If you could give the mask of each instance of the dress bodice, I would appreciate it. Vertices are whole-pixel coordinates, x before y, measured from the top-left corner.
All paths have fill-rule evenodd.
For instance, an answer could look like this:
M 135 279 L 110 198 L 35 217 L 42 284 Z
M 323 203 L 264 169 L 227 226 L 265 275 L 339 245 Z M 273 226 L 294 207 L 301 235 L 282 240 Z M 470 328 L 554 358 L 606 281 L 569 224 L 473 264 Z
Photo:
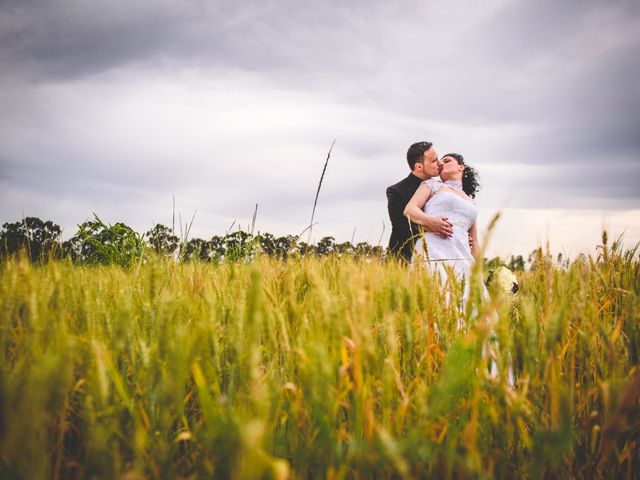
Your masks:
M 437 272 L 442 280 L 446 279 L 452 270 L 459 281 L 466 277 L 464 288 L 463 298 L 468 298 L 469 290 L 469 281 L 474 260 L 469 245 L 469 231 L 476 221 L 478 214 L 478 208 L 472 200 L 466 199 L 455 192 L 444 187 L 443 183 L 432 180 L 424 182 L 431 188 L 432 194 L 422 209 L 427 215 L 447 217 L 452 226 L 453 234 L 450 238 L 429 232 L 425 233 L 422 238 L 417 241 L 412 260 L 412 264 L 420 263 L 425 265 L 429 271 Z
M 473 258 L 469 246 L 469 230 L 475 222 L 478 214 L 478 210 L 474 202 L 464 198 L 449 189 L 443 188 L 443 183 L 430 180 L 424 183 L 430 186 L 433 193 L 422 209 L 427 215 L 447 217 L 449 222 L 453 225 L 453 236 L 445 237 L 432 233 L 427 232 L 424 236 L 424 242 L 417 241 L 416 253 L 431 262 L 436 261 L 439 265 L 442 261 L 453 266 L 461 275 L 468 271 Z
M 424 212 L 429 215 L 449 217 L 447 218 L 454 226 L 454 236 L 458 232 L 462 234 L 466 239 L 468 230 L 472 227 L 476 220 L 478 213 L 477 207 L 473 201 L 463 198 L 459 195 L 451 191 L 440 188 L 432 188 L 432 196 L 423 208 Z

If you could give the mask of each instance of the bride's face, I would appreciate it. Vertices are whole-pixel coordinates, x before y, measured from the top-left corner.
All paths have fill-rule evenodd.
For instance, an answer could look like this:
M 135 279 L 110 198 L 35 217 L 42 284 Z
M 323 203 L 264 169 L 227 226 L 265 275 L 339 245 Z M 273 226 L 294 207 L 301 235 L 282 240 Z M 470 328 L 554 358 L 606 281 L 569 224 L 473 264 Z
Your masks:
M 459 164 L 453 157 L 446 156 L 441 160 L 442 166 L 440 172 L 440 177 L 443 181 L 448 180 L 457 180 L 462 179 L 463 172 L 464 170 L 464 166 Z

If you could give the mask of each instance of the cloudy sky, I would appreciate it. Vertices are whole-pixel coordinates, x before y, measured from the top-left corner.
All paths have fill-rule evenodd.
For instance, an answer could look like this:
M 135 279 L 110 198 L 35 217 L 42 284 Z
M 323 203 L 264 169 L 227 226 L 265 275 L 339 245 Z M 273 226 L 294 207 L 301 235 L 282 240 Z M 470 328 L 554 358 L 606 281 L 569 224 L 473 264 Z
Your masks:
M 405 151 L 413 141 L 432 140 L 439 152 L 458 151 L 480 171 L 483 188 L 477 197 L 480 231 L 498 210 L 503 215 L 490 240 L 489 252 L 525 254 L 548 241 L 555 252 L 592 251 L 605 226 L 613 236 L 623 232 L 628 246 L 640 242 L 640 2 L 633 0 L 529 1 L 525 0 L 350 2 L 155 0 L 0 0 L 0 222 L 16 221 L 26 215 L 49 219 L 63 226 L 67 237 L 94 212 L 108 222 L 123 221 L 142 233 L 157 222 L 171 225 L 173 195 L 184 223 L 196 212 L 191 234 L 205 238 L 226 232 L 234 222 L 246 228 L 258 203 L 256 229 L 280 234 L 300 232 L 308 224 L 319 177 L 331 142 L 336 140 L 319 199 L 313 236 L 387 244 L 390 228 L 386 210 L 385 187 L 407 175 Z

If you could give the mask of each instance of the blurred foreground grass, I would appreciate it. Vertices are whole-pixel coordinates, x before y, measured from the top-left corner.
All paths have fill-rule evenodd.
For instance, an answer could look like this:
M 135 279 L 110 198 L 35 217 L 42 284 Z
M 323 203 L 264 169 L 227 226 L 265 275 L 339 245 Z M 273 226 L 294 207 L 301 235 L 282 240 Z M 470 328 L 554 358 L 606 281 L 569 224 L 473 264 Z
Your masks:
M 331 478 L 638 478 L 640 474 L 640 303 L 640 264 L 638 252 L 602 247 L 598 258 L 584 257 L 561 269 L 541 257 L 536 270 L 520 275 L 520 291 L 514 299 L 496 294 L 484 304 L 476 293 L 463 313 L 456 306 L 461 290 L 455 283 L 444 289 L 424 271 L 409 270 L 397 264 L 335 257 L 280 260 L 259 258 L 251 264 L 174 263 L 160 258 L 127 270 L 114 266 L 81 267 L 60 260 L 37 267 L 17 258 L 0 264 L 0 478 Z M 496 359 L 499 375 L 490 375 L 488 355 Z M 512 369 L 517 385 L 511 388 L 506 375 Z

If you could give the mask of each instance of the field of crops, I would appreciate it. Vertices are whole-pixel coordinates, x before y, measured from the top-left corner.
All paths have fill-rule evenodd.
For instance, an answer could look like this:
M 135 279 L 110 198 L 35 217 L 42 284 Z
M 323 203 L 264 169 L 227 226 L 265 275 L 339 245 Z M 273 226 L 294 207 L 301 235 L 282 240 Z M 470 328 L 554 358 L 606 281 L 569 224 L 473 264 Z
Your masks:
M 519 274 L 520 290 L 516 296 L 495 292 L 484 302 L 480 272 L 471 283 L 471 299 L 459 309 L 460 286 L 452 282 L 443 287 L 423 270 L 410 270 L 396 263 L 336 256 L 277 259 L 257 257 L 250 263 L 181 263 L 158 258 L 127 268 L 116 266 L 80 266 L 64 260 L 34 265 L 23 259 L 9 259 L 0 265 L 0 478 L 426 478 L 640 478 L 640 261 L 638 252 L 603 246 L 596 257 L 583 257 L 562 268 L 541 255 L 534 271 Z

